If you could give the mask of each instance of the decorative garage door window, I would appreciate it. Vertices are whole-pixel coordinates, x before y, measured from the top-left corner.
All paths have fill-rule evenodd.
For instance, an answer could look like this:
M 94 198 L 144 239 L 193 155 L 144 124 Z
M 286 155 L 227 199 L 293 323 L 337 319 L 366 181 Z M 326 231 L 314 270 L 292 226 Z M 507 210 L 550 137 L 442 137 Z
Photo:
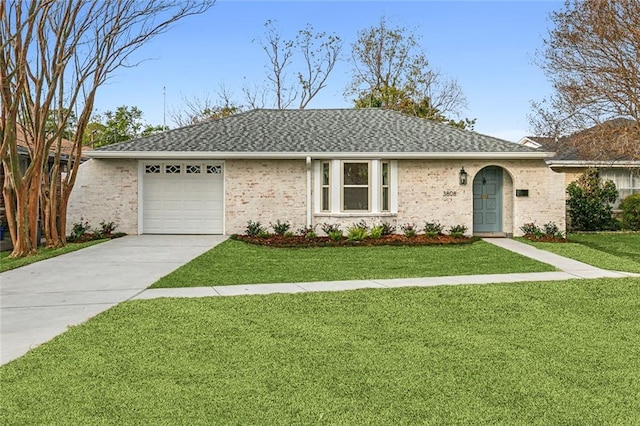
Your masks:
M 181 163 L 158 163 L 156 164 L 145 164 L 144 169 L 144 174 L 156 174 L 175 175 L 179 174 L 194 175 L 218 175 L 222 174 L 222 165 L 205 164 Z
M 219 165 L 208 165 L 206 166 L 207 174 L 221 174 L 222 172 L 222 167 Z
M 159 174 L 161 170 L 161 169 L 160 165 L 146 165 L 145 168 L 145 173 L 150 174 Z
M 181 171 L 181 165 L 179 164 L 169 164 L 165 165 L 165 173 L 168 174 L 179 174 Z

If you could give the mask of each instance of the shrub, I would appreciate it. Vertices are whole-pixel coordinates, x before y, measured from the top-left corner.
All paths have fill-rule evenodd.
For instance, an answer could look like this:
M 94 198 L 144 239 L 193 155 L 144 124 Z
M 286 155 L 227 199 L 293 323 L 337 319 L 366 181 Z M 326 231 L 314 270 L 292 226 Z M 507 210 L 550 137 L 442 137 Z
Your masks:
M 434 222 L 426 222 L 424 231 L 426 236 L 430 237 L 434 237 L 442 234 L 443 232 L 443 225 L 436 221 Z
M 527 223 L 520 227 L 520 230 L 523 232 L 524 236 L 530 239 L 542 239 L 546 237 L 557 239 L 564 239 L 564 235 L 559 229 L 558 225 L 554 222 L 548 222 L 541 228 L 534 223 Z
M 417 231 L 415 223 L 406 223 L 408 224 L 401 225 L 401 229 L 406 237 L 412 237 L 416 236 L 418 231 Z
M 385 236 L 393 234 L 396 232 L 396 227 L 386 222 L 383 222 L 379 225 L 382 229 L 382 236 Z
M 567 188 L 568 199 L 567 204 L 569 208 L 568 212 L 572 229 L 578 230 L 589 231 L 608 230 L 616 227 L 615 221 L 612 218 L 612 204 L 617 199 L 618 193 L 615 185 L 611 180 L 604 181 L 601 179 L 596 169 L 589 169 L 576 181 L 569 184 Z
M 365 221 L 361 220 L 360 222 L 354 224 L 350 227 L 347 228 L 347 239 L 351 241 L 361 241 L 365 239 L 368 235 L 368 227 Z
M 308 226 L 303 228 L 299 228 L 297 231 L 298 235 L 302 236 L 309 239 L 313 239 L 317 237 L 317 234 L 315 230 L 315 227 Z
M 99 233 L 102 235 L 111 235 L 118 225 L 114 222 L 107 222 L 103 220 L 103 221 L 100 222 L 100 227 Z
M 455 238 L 459 238 L 463 237 L 466 232 L 468 228 L 464 225 L 455 225 L 450 227 L 449 231 L 449 235 Z
M 88 221 L 81 217 L 79 222 L 73 223 L 69 239 L 69 241 L 75 241 L 79 240 L 92 229 Z
M 622 211 L 622 226 L 626 229 L 633 230 L 637 231 L 640 230 L 640 194 L 635 194 L 627 196 L 621 203 L 620 207 Z
M 274 231 L 276 235 L 278 235 L 283 236 L 290 228 L 290 223 L 288 222 L 282 222 L 278 219 L 275 224 L 270 223 L 270 225 Z
M 383 229 L 382 225 L 376 225 L 371 228 L 369 235 L 371 238 L 378 239 L 382 237 L 384 229 Z
M 329 236 L 330 239 L 334 241 L 338 241 L 342 239 L 343 237 L 343 233 L 341 229 L 339 224 L 334 224 L 324 223 L 321 227 L 322 231 Z
M 262 236 L 266 233 L 266 229 L 263 227 L 259 221 L 254 222 L 252 221 L 248 221 L 247 228 L 246 226 L 245 235 L 253 237 Z

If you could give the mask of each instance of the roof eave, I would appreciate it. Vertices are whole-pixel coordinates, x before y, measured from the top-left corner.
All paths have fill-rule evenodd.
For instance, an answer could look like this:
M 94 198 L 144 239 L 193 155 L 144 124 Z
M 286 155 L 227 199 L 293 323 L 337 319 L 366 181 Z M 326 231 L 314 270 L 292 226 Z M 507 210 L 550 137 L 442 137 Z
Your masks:
M 103 159 L 180 159 L 185 160 L 208 159 L 305 159 L 309 157 L 316 159 L 332 159 L 336 158 L 349 159 L 368 159 L 372 158 L 389 159 L 512 159 L 544 159 L 553 157 L 556 153 L 550 152 L 239 152 L 199 151 L 195 152 L 189 151 L 102 151 L 96 150 L 87 153 L 88 157 Z
M 618 161 L 613 160 L 609 161 L 575 160 L 547 160 L 548 165 L 552 167 L 557 166 L 578 168 L 585 167 L 617 167 L 621 168 L 636 167 L 640 167 L 640 161 L 634 161 L 630 160 Z

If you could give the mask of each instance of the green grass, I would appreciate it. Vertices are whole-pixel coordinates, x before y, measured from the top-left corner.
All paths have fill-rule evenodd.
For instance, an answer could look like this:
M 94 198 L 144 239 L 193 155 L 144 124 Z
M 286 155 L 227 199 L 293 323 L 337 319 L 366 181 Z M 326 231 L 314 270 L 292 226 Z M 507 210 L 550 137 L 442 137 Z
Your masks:
M 80 424 L 85 425 L 188 424 L 636 424 L 640 418 L 640 308 L 640 278 L 474 286 L 465 286 L 195 299 L 162 299 L 124 303 L 0 368 L 0 424 Z
M 520 241 L 528 243 L 542 249 L 604 269 L 636 273 L 640 273 L 640 233 L 592 233 L 588 234 L 568 234 L 569 243 L 535 243 L 522 239 Z
M 481 241 L 473 244 L 442 246 L 403 247 L 391 246 L 367 247 L 336 247 L 293 249 L 263 247 L 230 240 L 221 244 L 156 282 L 151 288 L 176 287 L 190 287 L 240 284 L 375 279 L 521 272 L 533 272 L 554 271 L 553 267 L 502 249 Z
M 10 251 L 6 251 L 0 252 L 0 272 L 2 272 L 17 268 L 30 264 L 54 257 L 81 249 L 106 241 L 106 239 L 102 239 L 81 243 L 68 243 L 65 247 L 52 249 L 50 248 L 39 248 L 36 254 L 27 257 L 19 258 L 9 258 Z

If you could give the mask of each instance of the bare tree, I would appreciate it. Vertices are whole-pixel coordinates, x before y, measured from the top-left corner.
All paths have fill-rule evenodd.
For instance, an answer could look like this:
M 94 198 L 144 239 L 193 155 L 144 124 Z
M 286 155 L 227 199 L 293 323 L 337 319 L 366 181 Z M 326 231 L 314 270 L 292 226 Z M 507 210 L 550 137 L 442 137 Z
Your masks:
M 636 159 L 640 158 L 640 59 L 640 3 L 636 0 L 582 0 L 567 0 L 563 10 L 551 13 L 553 26 L 544 42 L 544 48 L 539 54 L 538 64 L 543 70 L 552 84 L 555 93 L 550 99 L 534 103 L 530 120 L 534 131 L 541 135 L 556 138 L 572 134 L 572 142 L 596 159 L 601 156 L 622 155 Z
M 466 99 L 458 83 L 441 72 L 431 67 L 414 34 L 405 27 L 391 26 L 383 15 L 378 24 L 359 31 L 357 40 L 352 44 L 351 60 L 352 70 L 352 80 L 345 92 L 346 97 L 355 96 L 356 107 L 384 107 L 437 121 L 458 123 L 445 117 L 452 115 L 458 116 L 466 106 Z M 464 122 L 458 122 L 464 127 Z
M 26 256 L 37 247 L 38 205 L 43 212 L 42 224 L 48 246 L 65 245 L 67 203 L 77 175 L 82 153 L 82 139 L 93 108 L 97 90 L 117 68 L 137 65 L 128 62 L 131 54 L 152 38 L 164 32 L 174 23 L 188 16 L 205 12 L 214 1 L 166 0 L 79 1 L 75 0 L 11 0 L 0 5 L 0 75 L 3 149 L 7 152 L 2 158 L 5 175 L 3 190 L 10 233 L 14 244 L 13 256 Z M 77 113 L 76 131 L 69 149 L 64 149 L 63 136 L 72 111 Z M 30 154 L 30 162 L 26 171 L 22 173 L 18 151 L 18 131 L 22 136 Z M 53 110 L 57 115 L 58 130 L 52 132 L 46 125 Z M 62 156 L 68 157 L 66 174 L 61 171 Z
M 195 96 L 191 98 L 182 95 L 182 102 L 183 106 L 179 109 L 175 108 L 171 110 L 169 114 L 173 122 L 180 127 L 203 122 L 220 119 L 243 111 L 244 107 L 235 102 L 232 92 L 225 86 L 221 84 L 215 92 L 215 97 L 206 93 L 201 96 Z
M 328 78 L 339 58 L 342 47 L 342 41 L 337 35 L 324 32 L 316 32 L 312 25 L 308 24 L 304 29 L 299 31 L 294 41 L 285 39 L 277 28 L 274 21 L 265 22 L 266 32 L 263 38 L 259 42 L 268 59 L 267 71 L 267 79 L 275 98 L 275 105 L 277 109 L 287 109 L 298 99 L 298 109 L 304 109 L 315 96 L 325 87 Z M 250 103 L 257 102 L 259 90 L 251 89 L 242 89 Z M 288 73 L 291 69 L 298 67 L 299 71 L 295 71 L 296 80 L 292 81 L 291 77 Z

